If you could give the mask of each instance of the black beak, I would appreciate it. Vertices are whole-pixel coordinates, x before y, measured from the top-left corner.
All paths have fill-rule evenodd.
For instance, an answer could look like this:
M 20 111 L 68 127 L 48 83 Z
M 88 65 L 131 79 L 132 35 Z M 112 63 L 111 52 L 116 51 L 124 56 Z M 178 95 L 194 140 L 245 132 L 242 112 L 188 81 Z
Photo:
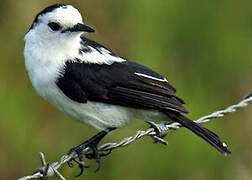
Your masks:
M 95 30 L 89 26 L 88 26 L 84 24 L 79 23 L 74 26 L 74 27 L 63 30 L 62 33 L 67 32 L 67 31 L 70 32 L 91 32 L 89 33 L 95 32 Z

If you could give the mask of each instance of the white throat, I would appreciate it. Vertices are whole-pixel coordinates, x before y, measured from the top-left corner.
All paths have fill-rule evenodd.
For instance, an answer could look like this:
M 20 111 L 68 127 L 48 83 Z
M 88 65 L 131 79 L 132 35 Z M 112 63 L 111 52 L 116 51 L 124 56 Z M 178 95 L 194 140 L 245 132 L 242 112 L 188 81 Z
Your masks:
M 25 37 L 25 45 L 24 54 L 26 61 L 32 61 L 40 66 L 47 66 L 51 64 L 56 64 L 77 58 L 76 55 L 78 55 L 81 44 L 80 45 L 81 39 L 79 34 L 79 36 L 75 34 L 75 36 L 67 37 L 62 36 L 56 37 L 49 39 L 50 38 L 45 39 L 40 36 L 38 36 L 34 30 L 31 30 Z M 28 58 L 33 58 L 31 59 Z
M 60 39 L 43 39 L 35 33 L 32 29 L 25 37 L 25 46 L 24 50 L 25 62 L 26 68 L 29 74 L 29 76 L 33 85 L 37 91 L 41 96 L 44 96 L 43 92 L 46 92 L 41 90 L 42 87 L 46 87 L 51 84 L 55 84 L 57 78 L 61 75 L 64 70 L 65 62 L 69 60 L 74 60 L 79 53 L 79 49 L 81 45 L 80 43 L 81 39 L 80 36 L 70 37 L 69 36 L 67 40 L 62 38 Z

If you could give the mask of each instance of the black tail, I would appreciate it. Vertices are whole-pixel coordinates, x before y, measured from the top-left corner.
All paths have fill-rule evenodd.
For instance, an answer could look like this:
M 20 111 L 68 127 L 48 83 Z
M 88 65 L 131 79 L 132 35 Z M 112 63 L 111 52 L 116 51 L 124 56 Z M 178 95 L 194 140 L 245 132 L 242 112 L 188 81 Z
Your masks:
M 226 144 L 222 142 L 218 136 L 218 135 L 203 127 L 182 115 L 178 113 L 176 114 L 167 112 L 166 114 L 173 120 L 181 124 L 182 126 L 187 128 L 202 138 L 206 141 L 211 145 L 216 148 L 219 152 L 226 154 L 230 154 L 232 152 L 230 151 L 229 151 Z

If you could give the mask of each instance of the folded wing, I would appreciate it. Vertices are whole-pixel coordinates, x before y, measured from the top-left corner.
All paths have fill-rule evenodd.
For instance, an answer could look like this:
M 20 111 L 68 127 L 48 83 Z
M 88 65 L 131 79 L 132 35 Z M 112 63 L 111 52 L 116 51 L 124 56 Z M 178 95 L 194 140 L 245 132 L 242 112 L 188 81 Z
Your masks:
M 143 109 L 150 109 L 163 111 L 170 110 L 183 113 L 187 113 L 187 110 L 183 106 L 184 102 L 179 98 L 175 96 L 176 90 L 168 82 L 168 81 L 155 72 L 148 68 L 130 61 L 120 62 L 115 62 L 112 64 L 94 64 L 81 62 L 68 61 L 66 64 L 65 71 L 62 77 L 58 81 L 58 85 L 62 90 L 63 92 L 67 92 L 62 86 L 63 82 L 70 79 L 72 84 L 75 82 L 80 89 L 75 88 L 77 93 L 75 95 L 73 90 L 69 93 L 65 93 L 71 100 L 77 101 L 76 97 L 81 97 L 82 93 L 86 95 L 87 100 L 131 107 Z M 84 93 L 79 92 L 80 90 Z

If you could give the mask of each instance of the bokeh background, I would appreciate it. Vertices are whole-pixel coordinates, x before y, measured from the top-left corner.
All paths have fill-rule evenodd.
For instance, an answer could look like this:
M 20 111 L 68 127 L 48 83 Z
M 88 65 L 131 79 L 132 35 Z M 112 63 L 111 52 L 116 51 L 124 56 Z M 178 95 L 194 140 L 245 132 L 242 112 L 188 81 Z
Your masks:
M 23 38 L 37 13 L 47 6 L 56 3 L 67 3 L 75 5 L 84 14 L 84 22 L 96 28 L 96 33 L 87 36 L 101 43 L 120 55 L 144 64 L 156 70 L 166 77 L 178 90 L 178 95 L 187 102 L 186 108 L 190 111 L 189 117 L 194 119 L 237 102 L 247 93 L 252 90 L 252 20 L 251 1 L 245 0 L 236 1 L 232 0 L 211 1 L 199 0 L 178 0 L 174 1 L 162 0 L 151 1 L 141 0 L 129 0 L 125 1 L 109 0 L 76 1 L 36 0 L 1 0 L 0 9 L 0 151 L 0 169 L 1 179 L 14 179 L 32 173 L 40 164 L 38 152 L 45 152 L 47 161 L 53 162 L 75 145 L 95 134 L 96 130 L 74 121 L 62 114 L 36 94 L 29 80 L 24 65 L 23 51 L 24 43 Z M 196 180 L 200 179 L 209 180 L 215 179 L 244 180 L 252 179 L 252 105 L 233 114 L 217 120 L 213 120 L 205 125 L 221 136 L 229 146 L 233 154 L 227 157 L 223 156 L 189 131 L 184 129 L 172 132 L 165 138 L 170 142 L 167 147 L 160 144 L 152 144 L 151 138 L 147 137 L 136 142 L 125 148 L 117 149 L 109 156 L 102 159 L 102 169 L 97 173 L 93 173 L 97 165 L 92 161 L 87 162 L 92 166 L 78 179 L 128 179 L 171 179 Z M 143 121 L 138 120 L 131 123 L 129 127 L 115 131 L 105 138 L 103 142 L 111 142 L 118 141 L 140 129 L 144 129 L 148 127 Z M 77 179 L 73 176 L 79 173 L 78 167 L 71 169 L 64 165 L 60 170 L 67 179 Z

